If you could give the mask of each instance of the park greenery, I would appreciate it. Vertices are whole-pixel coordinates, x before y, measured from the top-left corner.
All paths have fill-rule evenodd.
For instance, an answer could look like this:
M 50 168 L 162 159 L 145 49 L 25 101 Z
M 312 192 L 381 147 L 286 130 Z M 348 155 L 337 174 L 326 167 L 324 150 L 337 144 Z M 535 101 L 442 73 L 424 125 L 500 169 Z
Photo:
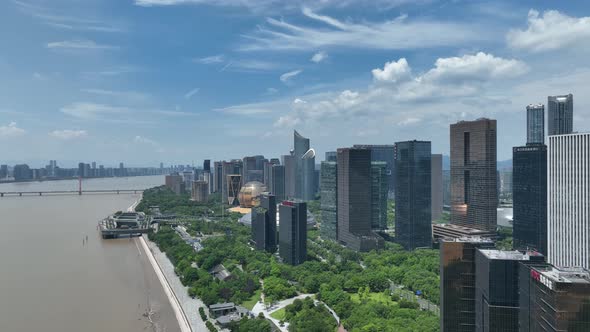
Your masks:
M 285 307 L 284 312 L 284 321 L 289 322 L 288 330 L 291 332 L 316 332 L 335 331 L 338 325 L 336 320 L 324 304 L 319 303 L 315 304 L 313 298 L 307 297 L 304 300 L 297 299 L 291 304 Z
M 177 235 L 170 225 L 161 225 L 159 232 L 148 235 L 171 260 L 181 280 L 189 289 L 189 295 L 198 297 L 207 305 L 221 302 L 250 303 L 257 300 L 261 289 L 266 303 L 273 303 L 301 294 L 316 294 L 317 298 L 335 311 L 347 331 L 439 331 L 438 318 L 432 312 L 419 310 L 415 301 L 401 300 L 392 290 L 401 286 L 410 291 L 420 291 L 423 298 L 435 303 L 439 302 L 439 256 L 436 250 L 405 251 L 397 244 L 387 243 L 385 249 L 366 253 L 354 252 L 334 242 L 320 239 L 317 229 L 308 232 L 308 261 L 296 267 L 280 263 L 275 255 L 253 249 L 249 244 L 251 229 L 237 222 L 238 215 L 224 213 L 223 218 L 219 199 L 213 199 L 206 203 L 191 202 L 187 195 L 176 195 L 168 189 L 160 187 L 146 191 L 137 210 L 149 212 L 149 206 L 158 205 L 163 213 L 175 213 L 184 217 L 180 220 L 191 234 L 206 234 L 202 241 L 203 249 L 197 253 Z M 303 306 L 285 318 L 296 331 L 308 331 L 307 318 L 325 322 L 329 321 L 321 306 Z M 210 271 L 221 263 L 232 275 L 222 281 L 213 277 Z M 236 331 L 249 331 L 248 326 L 264 324 L 251 319 Z M 377 298 L 372 294 L 383 294 Z

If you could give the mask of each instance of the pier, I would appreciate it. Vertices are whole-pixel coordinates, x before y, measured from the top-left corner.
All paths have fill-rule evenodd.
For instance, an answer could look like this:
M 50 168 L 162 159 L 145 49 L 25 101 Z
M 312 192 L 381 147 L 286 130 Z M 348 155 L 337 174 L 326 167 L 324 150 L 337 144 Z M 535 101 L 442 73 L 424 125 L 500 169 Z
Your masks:
M 103 239 L 109 239 L 116 238 L 123 235 L 127 235 L 129 236 L 143 234 L 149 231 L 151 222 L 151 218 L 140 212 L 118 212 L 100 221 L 98 227 L 101 233 Z

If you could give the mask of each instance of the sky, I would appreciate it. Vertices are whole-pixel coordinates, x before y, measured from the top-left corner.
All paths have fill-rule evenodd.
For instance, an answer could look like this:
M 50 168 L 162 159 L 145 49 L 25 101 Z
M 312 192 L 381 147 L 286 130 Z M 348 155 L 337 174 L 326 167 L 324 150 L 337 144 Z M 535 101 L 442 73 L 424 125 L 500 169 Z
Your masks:
M 126 165 L 143 166 L 200 163 L 203 159 L 222 160 L 263 153 L 268 159 L 289 153 L 294 129 L 310 139 L 321 161 L 325 152 L 357 144 L 388 144 L 411 139 L 432 141 L 432 153 L 449 154 L 449 124 L 484 117 L 498 120 L 498 160 L 511 159 L 512 147 L 526 143 L 525 106 L 532 103 L 546 103 L 548 95 L 574 93 L 574 131 L 590 131 L 590 4 L 584 1 L 558 1 L 301 0 L 3 0 L 0 7 L 0 163 L 28 163 L 37 168 L 55 158 L 61 166 L 73 166 L 82 161 L 114 166 L 123 161 Z

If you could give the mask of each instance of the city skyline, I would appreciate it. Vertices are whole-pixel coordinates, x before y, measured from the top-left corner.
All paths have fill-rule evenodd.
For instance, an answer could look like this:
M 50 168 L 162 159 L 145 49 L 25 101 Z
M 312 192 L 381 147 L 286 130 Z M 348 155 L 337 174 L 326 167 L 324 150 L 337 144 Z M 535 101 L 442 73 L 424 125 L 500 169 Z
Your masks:
M 0 153 L 7 164 L 25 163 L 38 164 L 54 158 L 73 165 L 80 159 L 115 165 L 120 159 L 131 165 L 154 165 L 192 160 L 194 155 L 205 155 L 214 160 L 232 158 L 223 151 L 228 145 L 248 155 L 280 156 L 293 128 L 312 138 L 317 154 L 355 144 L 389 144 L 415 138 L 416 129 L 424 132 L 420 139 L 433 141 L 432 153 L 449 152 L 447 124 L 485 116 L 498 120 L 498 160 L 510 159 L 511 147 L 523 142 L 526 134 L 517 129 L 526 116 L 523 106 L 533 103 L 547 103 L 547 96 L 576 94 L 575 124 L 587 123 L 589 118 L 587 90 L 590 68 L 585 62 L 587 49 L 570 46 L 583 44 L 590 32 L 590 10 L 581 2 L 509 2 L 479 3 L 426 1 L 415 3 L 382 0 L 375 3 L 360 1 L 324 1 L 320 4 L 303 0 L 289 6 L 277 1 L 253 1 L 243 2 L 130 0 L 121 2 L 90 0 L 81 5 L 65 0 L 47 2 L 27 0 L 0 3 L 2 36 L 6 46 L 0 62 L 4 74 L 0 84 L 4 92 L 0 107 Z M 9 32 L 21 30 L 24 40 Z M 231 28 L 224 23 L 228 18 L 234 19 Z M 162 25 L 149 24 L 157 17 Z M 574 126 L 574 132 L 587 129 Z M 263 144 L 270 139 L 277 144 Z M 409 33 L 415 38 L 402 38 Z

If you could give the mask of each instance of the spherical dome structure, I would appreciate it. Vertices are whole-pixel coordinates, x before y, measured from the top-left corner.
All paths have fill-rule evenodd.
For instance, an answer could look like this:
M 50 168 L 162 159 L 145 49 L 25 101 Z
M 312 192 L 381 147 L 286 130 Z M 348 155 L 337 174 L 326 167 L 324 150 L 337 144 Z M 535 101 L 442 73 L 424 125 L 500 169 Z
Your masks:
M 259 205 L 260 201 L 260 195 L 267 190 L 266 186 L 262 183 L 257 181 L 251 181 L 242 186 L 238 197 L 241 207 L 246 208 L 251 208 Z

